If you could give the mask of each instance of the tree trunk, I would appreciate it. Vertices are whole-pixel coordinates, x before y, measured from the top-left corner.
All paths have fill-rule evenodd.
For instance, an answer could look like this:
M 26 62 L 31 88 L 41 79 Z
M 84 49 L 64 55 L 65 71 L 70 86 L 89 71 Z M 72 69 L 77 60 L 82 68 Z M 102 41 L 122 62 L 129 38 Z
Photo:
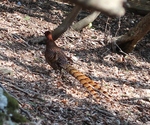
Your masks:
M 110 16 L 123 16 L 125 12 L 124 6 L 126 3 L 126 1 L 124 0 L 63 0 L 61 1 L 69 2 L 79 5 L 83 8 L 89 9 L 95 11 L 99 11 L 106 14 Z
M 95 11 L 83 19 L 73 25 L 72 27 L 74 30 L 79 31 L 83 28 L 87 26 L 88 24 L 92 22 L 97 18 L 100 13 L 99 11 Z
M 72 23 L 75 19 L 79 12 L 80 12 L 81 8 L 80 6 L 76 5 L 73 9 L 72 11 L 66 18 L 61 25 L 60 25 L 55 29 L 54 30 L 52 33 L 53 39 L 54 41 L 60 37 L 71 25 Z
M 136 27 L 130 29 L 128 33 L 122 36 L 115 38 L 113 38 L 113 41 L 117 42 L 116 43 L 121 49 L 123 51 L 126 53 L 128 53 L 132 52 L 132 51 L 135 47 L 138 42 L 150 31 L 150 13 L 148 13 L 137 25 Z
M 62 24 L 60 24 L 57 28 L 52 31 L 53 40 L 55 41 L 56 40 L 70 27 L 72 23 L 75 19 L 78 14 L 82 8 L 80 6 L 76 5 L 71 12 L 72 13 L 68 13 L 70 14 L 63 20 Z M 41 44 L 45 44 L 46 38 L 45 36 L 40 36 L 36 39 L 32 39 L 28 40 L 31 42 L 29 43 L 35 44 L 36 43 Z
M 150 1 L 148 0 L 128 0 L 128 1 L 130 5 L 129 8 L 127 5 L 127 8 L 128 10 L 137 14 L 144 15 L 148 14 L 150 11 Z

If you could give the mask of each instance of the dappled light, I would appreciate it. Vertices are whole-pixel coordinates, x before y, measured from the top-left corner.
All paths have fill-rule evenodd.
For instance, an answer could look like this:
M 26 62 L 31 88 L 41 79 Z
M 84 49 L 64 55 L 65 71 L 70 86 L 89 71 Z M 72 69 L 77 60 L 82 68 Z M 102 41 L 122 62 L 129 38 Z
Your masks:
M 69 4 L 64 4 L 61 2 L 48 1 L 42 2 L 38 1 L 29 6 L 29 4 L 21 2 L 22 6 L 18 6 L 16 2 L 11 2 L 6 4 L 0 3 L 0 84 L 12 95 L 19 101 L 19 106 L 26 111 L 19 110 L 21 114 L 30 121 L 26 124 L 51 125 L 150 125 L 150 48 L 150 34 L 147 34 L 137 45 L 134 51 L 126 56 L 112 52 L 110 45 L 112 37 L 122 35 L 137 24 L 142 17 L 142 16 L 127 12 L 120 20 L 117 18 L 108 18 L 106 15 L 100 14 L 97 19 L 93 22 L 91 27 L 86 27 L 81 30 L 83 31 L 77 32 L 70 28 L 64 34 L 58 38 L 55 42 L 69 58 L 73 60 L 73 66 L 100 85 L 105 91 L 105 93 L 98 92 L 100 101 L 98 103 L 89 92 L 73 77 L 64 70 L 61 73 L 53 70 L 53 69 L 45 60 L 44 54 L 45 50 L 45 44 L 32 43 L 33 39 L 38 39 L 38 37 L 44 37 L 44 32 L 54 30 L 62 21 L 66 17 L 68 12 L 72 10 L 73 6 Z M 83 18 L 91 12 L 84 10 L 78 15 L 77 20 Z M 120 28 L 117 35 L 116 33 L 120 24 Z M 110 99 L 106 98 L 105 94 L 106 94 L 106 92 Z

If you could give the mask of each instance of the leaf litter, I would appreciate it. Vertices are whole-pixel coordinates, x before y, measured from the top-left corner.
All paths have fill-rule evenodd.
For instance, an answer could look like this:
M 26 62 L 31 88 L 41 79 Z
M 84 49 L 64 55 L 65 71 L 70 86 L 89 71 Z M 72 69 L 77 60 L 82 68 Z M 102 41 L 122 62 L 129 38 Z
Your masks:
M 71 11 L 72 6 L 58 2 L 51 2 L 37 2 L 29 7 L 28 4 L 22 3 L 24 6 L 21 7 L 15 6 L 15 3 L 10 3 L 6 4 L 0 3 L 0 52 L 0 81 L 5 88 L 15 97 L 19 100 L 21 107 L 29 112 L 32 117 L 31 122 L 36 124 L 51 125 L 75 125 L 73 124 L 82 125 L 149 125 L 150 121 L 150 60 L 148 53 L 150 53 L 148 41 L 149 41 L 149 34 L 139 43 L 133 53 L 124 58 L 120 55 L 111 52 L 110 48 L 106 46 L 105 36 L 107 17 L 101 14 L 93 23 L 92 27 L 83 29 L 81 33 L 69 29 L 56 41 L 58 46 L 62 48 L 66 54 L 74 60 L 74 66 L 78 69 L 83 72 L 101 85 L 111 97 L 112 101 L 109 100 L 100 94 L 101 101 L 98 103 L 92 98 L 81 84 L 64 71 L 61 79 L 60 74 L 55 72 L 45 61 L 44 55 L 45 45 L 31 44 L 31 39 L 37 39 L 43 35 L 44 31 L 48 30 L 52 30 L 58 26 L 66 15 L 66 12 Z M 129 29 L 137 24 L 142 17 L 127 12 L 126 15 L 121 18 L 121 28 L 117 35 L 122 35 Z M 109 19 L 110 37 L 114 36 L 118 26 L 118 18 L 113 18 Z M 90 13 L 83 11 L 84 15 L 88 15 Z M 80 19 L 85 17 L 79 14 Z M 25 114 L 26 117 L 29 117 Z

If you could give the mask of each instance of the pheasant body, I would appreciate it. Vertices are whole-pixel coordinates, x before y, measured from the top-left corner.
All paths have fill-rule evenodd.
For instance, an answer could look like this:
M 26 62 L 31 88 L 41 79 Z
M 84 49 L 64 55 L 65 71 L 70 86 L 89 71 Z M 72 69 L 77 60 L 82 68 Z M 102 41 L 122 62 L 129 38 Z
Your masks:
M 66 65 L 68 65 L 68 61 L 66 57 L 66 56 L 62 51 L 55 43 L 55 41 L 54 43 L 50 34 L 50 32 L 48 32 L 44 34 L 47 36 L 46 48 L 45 55 L 46 60 L 51 67 L 55 70 L 62 70 L 60 69 L 65 68 Z
M 52 35 L 48 30 L 47 32 L 46 30 L 45 35 L 47 39 L 46 43 L 46 47 L 45 56 L 46 60 L 51 67 L 55 70 L 59 70 L 63 69 L 65 70 L 79 81 L 89 92 L 95 99 L 99 101 L 99 95 L 96 91 L 96 90 L 101 92 L 104 93 L 106 93 L 102 90 L 101 86 L 96 83 L 88 77 L 86 76 L 82 73 L 69 64 L 67 57 L 63 52 L 55 43 L 53 40 Z

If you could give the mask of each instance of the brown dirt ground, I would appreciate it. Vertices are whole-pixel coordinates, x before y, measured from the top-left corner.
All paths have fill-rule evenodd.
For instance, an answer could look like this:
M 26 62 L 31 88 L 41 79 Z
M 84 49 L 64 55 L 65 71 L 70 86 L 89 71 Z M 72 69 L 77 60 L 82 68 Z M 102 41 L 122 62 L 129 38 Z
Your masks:
M 84 28 L 80 33 L 70 29 L 56 41 L 58 46 L 62 48 L 66 54 L 74 60 L 74 66 L 81 71 L 103 86 L 111 96 L 113 102 L 111 102 L 100 94 L 101 101 L 98 103 L 93 99 L 78 81 L 68 74 L 64 72 L 64 77 L 62 80 L 45 61 L 43 54 L 46 45 L 32 44 L 30 38 L 36 39 L 38 36 L 42 36 L 46 30 L 52 30 L 57 27 L 72 8 L 72 6 L 65 4 L 53 2 L 50 2 L 39 2 L 32 4 L 22 4 L 22 6 L 18 6 L 13 2 L 5 4 L 0 3 L 0 83 L 7 89 L 9 93 L 16 97 L 20 102 L 20 106 L 29 112 L 32 117 L 31 123 L 32 122 L 38 123 L 44 125 L 150 125 L 150 34 L 147 34 L 141 42 L 137 46 L 135 50 L 122 61 L 122 56 L 111 52 L 110 48 L 105 45 L 109 42 L 105 37 L 106 33 L 110 37 L 114 36 L 119 26 L 119 18 L 109 18 L 107 25 L 106 24 L 108 17 L 101 14 L 93 23 L 92 28 Z M 136 15 L 129 13 L 125 13 L 127 14 L 120 19 L 120 29 L 117 35 L 121 35 L 128 31 L 132 27 L 136 25 L 142 17 L 138 15 Z M 78 20 L 88 15 L 88 12 L 83 11 L 78 15 Z M 29 118 L 27 114 L 23 113 L 27 118 Z

